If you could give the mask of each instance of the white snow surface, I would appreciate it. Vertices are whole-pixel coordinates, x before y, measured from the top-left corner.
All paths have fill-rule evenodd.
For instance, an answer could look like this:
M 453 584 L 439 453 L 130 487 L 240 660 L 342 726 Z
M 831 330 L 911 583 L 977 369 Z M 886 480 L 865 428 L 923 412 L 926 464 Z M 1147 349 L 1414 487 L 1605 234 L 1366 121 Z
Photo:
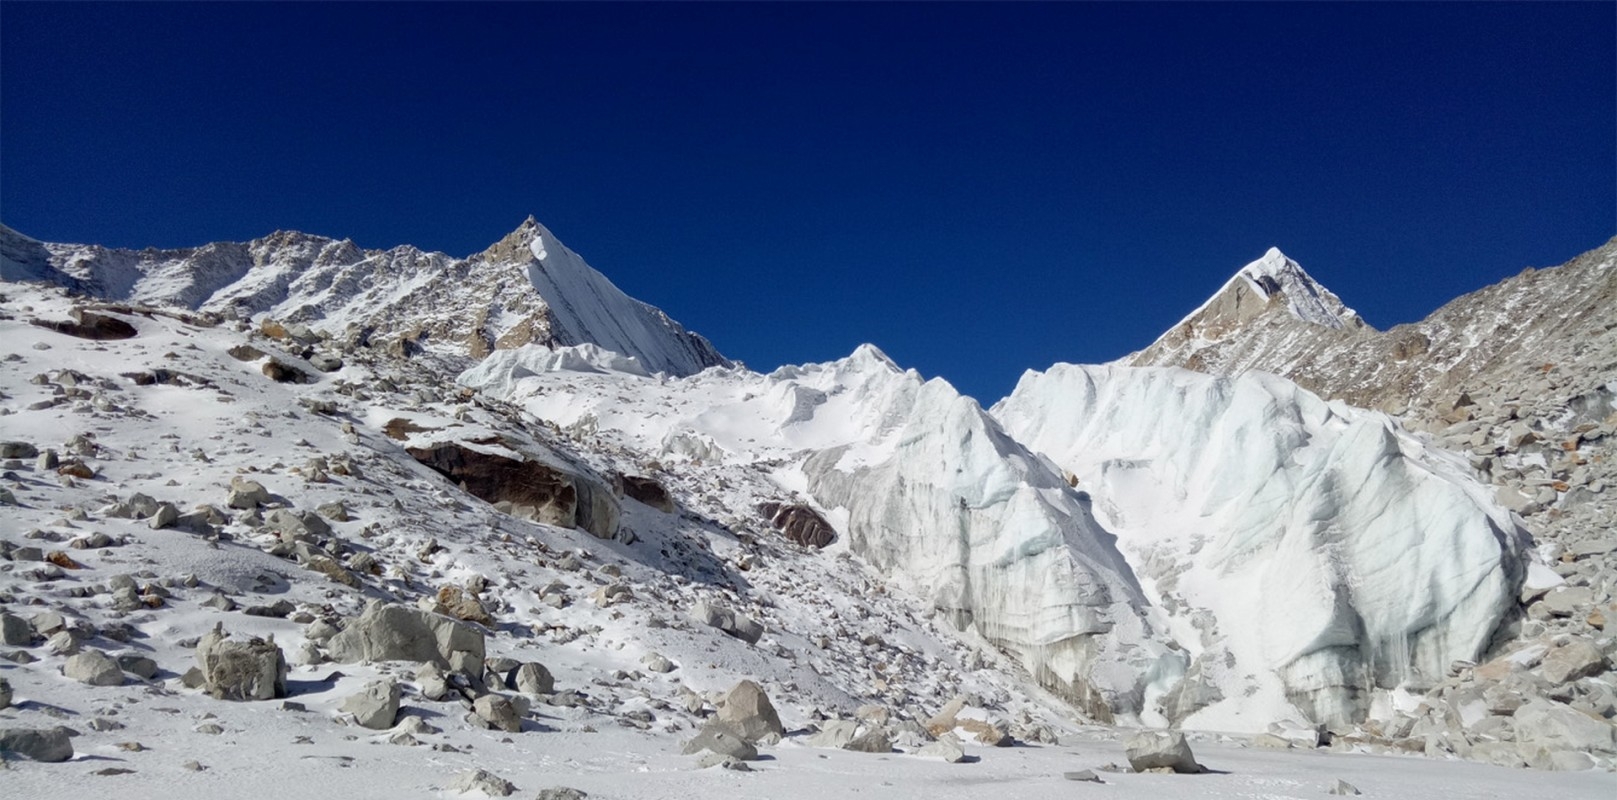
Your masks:
M 1317 721 L 1341 723 L 1361 716 L 1374 689 L 1432 685 L 1456 659 L 1477 659 L 1513 600 L 1526 568 L 1527 537 L 1455 455 L 1427 448 L 1383 415 L 1327 402 L 1281 378 L 1256 372 L 1232 380 L 1178 369 L 1060 365 L 1042 373 L 1029 372 L 992 412 L 1009 433 L 1072 472 L 1143 581 L 1155 587 L 1155 601 L 1196 625 L 1180 639 L 1195 650 L 1201 681 L 1215 686 L 1222 702 L 1191 705 L 1185 725 L 1247 730 L 1271 721 L 1291 703 Z

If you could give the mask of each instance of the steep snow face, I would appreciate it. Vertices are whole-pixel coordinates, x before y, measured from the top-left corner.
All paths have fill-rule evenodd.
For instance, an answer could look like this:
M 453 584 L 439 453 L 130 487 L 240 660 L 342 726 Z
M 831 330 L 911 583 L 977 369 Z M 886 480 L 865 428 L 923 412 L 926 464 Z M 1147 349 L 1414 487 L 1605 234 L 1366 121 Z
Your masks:
M 1160 603 L 1200 636 L 1181 635 L 1198 648 L 1189 680 L 1170 701 L 1169 715 L 1209 727 L 1250 728 L 1269 721 L 1251 717 L 1267 691 L 1275 713 L 1275 691 L 1316 721 L 1340 723 L 1362 718 L 1376 689 L 1428 684 L 1442 677 L 1452 661 L 1480 656 L 1514 599 L 1523 575 L 1526 537 L 1454 455 L 1428 450 L 1381 415 L 1322 400 L 1286 380 L 1260 373 L 1229 380 L 1176 369 L 1056 365 L 1046 373 L 1027 373 L 1012 394 L 992 410 L 1008 432 L 1071 471 Z
M 1012 652 L 1037 679 L 1097 717 L 1136 716 L 1183 674 L 1183 656 L 1165 646 L 1153 612 L 1113 542 L 1052 464 L 1013 441 L 976 403 L 940 380 L 924 381 L 914 371 L 901 371 L 868 344 L 841 361 L 781 369 L 767 376 L 740 370 L 713 370 L 677 381 L 606 370 L 585 358 L 563 359 L 530 347 L 491 357 L 459 380 L 569 430 L 617 432 L 653 459 L 753 465 L 768 469 L 779 491 L 800 490 L 828 512 L 849 546 L 903 588 L 926 599 L 958 627 L 974 631 Z
M 230 314 L 260 314 L 358 338 L 407 339 L 420 346 L 480 357 L 494 350 L 536 343 L 551 346 L 594 344 L 636 359 L 645 369 L 683 376 L 727 362 L 704 337 L 690 332 L 656 308 L 629 297 L 531 218 L 485 252 L 461 260 L 404 246 L 385 251 L 360 249 L 353 242 L 285 231 L 245 243 L 215 243 L 196 248 L 132 251 L 82 245 L 38 244 L 8 229 L 0 230 L 0 252 L 5 254 L 5 278 L 13 280 L 47 280 L 104 298 Z

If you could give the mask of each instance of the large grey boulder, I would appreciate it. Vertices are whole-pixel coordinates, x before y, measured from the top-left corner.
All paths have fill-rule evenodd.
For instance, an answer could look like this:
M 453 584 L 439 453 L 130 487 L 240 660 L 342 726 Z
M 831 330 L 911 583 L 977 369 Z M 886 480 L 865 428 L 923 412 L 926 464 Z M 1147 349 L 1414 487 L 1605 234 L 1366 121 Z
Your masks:
M 554 678 L 547 668 L 542 664 L 535 662 L 523 663 L 512 671 L 507 680 L 507 687 L 528 695 L 536 695 L 549 694 L 554 691 Z
M 858 723 L 846 720 L 829 720 L 821 725 L 821 730 L 805 739 L 805 743 L 811 747 L 839 749 L 851 742 L 856 738 L 858 731 Z
M 1606 658 L 1599 648 L 1588 639 L 1578 638 L 1550 651 L 1544 656 L 1539 668 L 1540 674 L 1552 684 L 1558 685 L 1584 677 L 1599 674 L 1606 667 Z
M 920 757 L 940 759 L 948 763 L 959 763 L 965 759 L 965 753 L 962 745 L 958 737 L 952 733 L 944 733 L 935 740 L 921 747 L 915 754 Z
M 68 729 L 63 726 L 47 729 L 11 728 L 0 728 L 0 753 L 26 758 L 42 762 L 62 762 L 71 759 L 74 754 Z
M 764 631 L 763 626 L 745 615 L 734 611 L 720 604 L 707 601 L 697 601 L 690 610 L 688 615 L 694 620 L 710 627 L 716 628 L 727 634 L 753 645 L 761 638 Z
M 9 646 L 31 646 L 34 634 L 33 626 L 26 619 L 7 613 L 0 613 L 0 643 Z
M 1158 771 L 1191 774 L 1204 772 L 1204 768 L 1197 763 L 1183 734 L 1177 731 L 1145 731 L 1129 737 L 1125 743 L 1125 753 L 1131 767 L 1135 772 Z
M 372 601 L 360 616 L 350 621 L 347 627 L 327 641 L 327 655 L 333 662 L 348 663 L 360 661 L 407 661 L 435 664 L 443 668 L 480 678 L 484 671 L 485 642 L 483 633 L 471 626 L 449 618 L 406 606 Z
M 1579 751 L 1613 751 L 1615 742 L 1613 724 L 1603 719 L 1598 719 L 1571 707 L 1540 699 L 1532 699 L 1516 710 L 1512 718 L 1518 743 L 1525 745 L 1539 745 L 1552 749 Z
M 695 737 L 685 743 L 682 752 L 687 755 L 699 753 L 706 751 L 746 761 L 758 759 L 758 752 L 755 746 L 739 733 L 725 723 L 718 721 L 711 721 L 699 731 Z
M 892 740 L 887 730 L 880 726 L 871 726 L 869 729 L 851 741 L 843 745 L 843 749 L 859 752 L 883 754 L 892 752 L 893 747 Z
M 400 696 L 399 686 L 392 680 L 383 680 L 370 683 L 360 692 L 345 699 L 340 708 L 343 712 L 353 714 L 358 724 L 364 727 L 376 730 L 385 730 L 393 727 L 399 710 Z
M 451 793 L 462 794 L 479 792 L 488 797 L 504 797 L 512 794 L 517 790 L 513 784 L 483 769 L 471 769 L 460 773 L 448 788 Z
M 785 732 L 777 713 L 769 699 L 760 686 L 751 680 L 742 680 L 716 703 L 718 709 L 717 718 L 748 742 L 777 741 Z
M 226 504 L 231 508 L 242 509 L 253 509 L 270 502 L 271 498 L 269 493 L 261 483 L 237 476 L 232 478 Z
M 267 700 L 286 696 L 288 667 L 282 649 L 271 639 L 252 638 L 247 641 L 229 641 L 221 627 L 201 637 L 195 653 L 205 692 L 218 699 L 241 701 Z
M 10 707 L 13 699 L 13 691 L 9 682 L 4 677 L 0 677 L 0 711 Z
M 486 694 L 476 699 L 473 704 L 473 712 L 479 722 L 491 729 L 515 732 L 521 731 L 521 712 L 509 698 L 496 694 Z
M 124 682 L 123 672 L 115 660 L 99 650 L 86 650 L 68 658 L 63 668 L 63 674 L 67 677 L 89 685 L 98 686 L 117 686 Z

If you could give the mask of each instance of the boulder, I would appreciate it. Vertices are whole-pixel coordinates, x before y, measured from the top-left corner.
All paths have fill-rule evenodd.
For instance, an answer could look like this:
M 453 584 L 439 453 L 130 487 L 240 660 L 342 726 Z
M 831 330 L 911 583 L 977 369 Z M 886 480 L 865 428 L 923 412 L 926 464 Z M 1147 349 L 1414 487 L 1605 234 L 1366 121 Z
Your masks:
M 9 646 L 17 646 L 26 647 L 31 645 L 34 637 L 34 628 L 27 620 L 9 613 L 0 613 L 0 643 Z
M 873 726 L 841 747 L 842 749 L 859 752 L 884 754 L 892 752 L 893 746 L 891 738 L 885 727 Z
M 9 681 L 0 676 L 0 711 L 10 707 L 13 699 L 13 691 Z
M 551 787 L 539 791 L 533 800 L 586 800 L 588 794 L 580 790 L 570 787 Z
M 725 723 L 713 720 L 706 725 L 690 740 L 685 743 L 682 752 L 689 755 L 706 751 L 746 761 L 758 759 L 758 752 L 755 746 L 739 733 Z
M 956 720 L 958 727 L 972 734 L 973 738 L 980 744 L 996 747 L 1008 747 L 1014 744 L 1014 740 L 1000 725 L 996 725 L 983 720 L 968 717 Z
M 915 754 L 921 757 L 940 759 L 948 763 L 959 763 L 965 759 L 965 752 L 959 739 L 953 733 L 944 733 L 935 740 L 921 747 Z
M 805 744 L 813 747 L 838 749 L 843 747 L 855 739 L 858 732 L 858 723 L 845 720 L 829 720 L 822 724 L 820 730 L 805 739 Z
M 826 547 L 836 540 L 836 530 L 817 512 L 806 505 L 769 502 L 759 505 L 759 512 L 789 540 L 798 544 L 818 549 Z
M 150 680 L 156 676 L 159 668 L 155 660 L 148 657 L 129 654 L 120 656 L 116 659 L 120 668 L 124 671 L 145 680 Z
M 124 683 L 124 676 L 116 661 L 100 650 L 88 650 L 68 658 L 63 668 L 63 674 L 67 677 L 89 685 L 100 686 L 116 686 Z
M 1164 771 L 1186 774 L 1202 773 L 1205 769 L 1197 763 L 1183 734 L 1177 731 L 1143 731 L 1128 738 L 1125 743 L 1125 753 L 1130 766 L 1135 772 Z
M 370 683 L 360 692 L 345 699 L 339 708 L 343 712 L 353 714 L 357 723 L 364 727 L 376 730 L 385 730 L 393 727 L 398 713 L 400 700 L 400 689 L 394 681 L 384 680 Z
M 167 528 L 175 524 L 180 519 L 180 513 L 177 507 L 170 503 L 165 502 L 158 505 L 155 511 L 149 516 L 148 525 L 152 530 L 159 530 Z
M 286 682 L 288 667 L 282 650 L 270 639 L 252 638 L 245 642 L 229 641 L 220 627 L 201 638 L 197 647 L 196 658 L 204 691 L 218 699 L 241 701 L 266 700 L 287 696 Z
M 666 513 L 673 513 L 677 510 L 673 499 L 664 487 L 654 479 L 647 477 L 621 475 L 618 480 L 624 495 L 645 505 Z
M 1571 617 L 1580 610 L 1593 604 L 1594 599 L 1592 590 L 1587 587 L 1568 587 L 1563 586 L 1555 589 L 1546 594 L 1542 602 L 1545 608 L 1552 616 L 1561 617 Z
M 454 671 L 471 670 L 468 674 L 474 677 L 482 676 L 485 651 L 484 634 L 471 626 L 449 618 L 406 606 L 372 601 L 360 616 L 349 621 L 347 627 L 327 641 L 327 655 L 332 661 L 343 663 L 362 661 L 408 661 L 433 664 Z
M 750 680 L 743 680 L 726 693 L 716 704 L 718 710 L 717 718 L 749 743 L 756 743 L 772 737 L 776 742 L 785 732 L 777 713 L 766 694 L 758 684 Z
M 309 362 L 315 369 L 325 373 L 335 372 L 343 368 L 343 362 L 341 358 L 335 355 L 324 353 L 320 353 L 310 357 Z
M 431 701 L 440 701 L 445 699 L 449 694 L 450 689 L 447 677 L 439 665 L 432 663 L 426 663 L 416 670 L 415 677 L 422 697 Z
M 137 330 L 129 323 L 114 317 L 81 309 L 75 309 L 71 312 L 72 320 L 30 320 L 31 324 L 77 338 L 96 341 L 119 340 L 131 338 L 137 335 Z
M 1550 749 L 1561 749 L 1579 751 L 1612 751 L 1614 747 L 1614 731 L 1611 723 L 1603 719 L 1598 719 L 1568 706 L 1540 699 L 1533 699 L 1522 705 L 1512 716 L 1517 742 L 1522 745 L 1540 745 Z
M 506 681 L 508 687 L 527 695 L 545 695 L 554 692 L 554 678 L 548 669 L 542 664 L 535 662 L 528 662 L 520 665 L 511 672 Z
M 458 586 L 447 585 L 440 588 L 436 596 L 439 613 L 464 621 L 473 622 L 492 627 L 495 621 L 482 604 L 478 597 Z
M 486 694 L 476 699 L 473 704 L 473 713 L 479 722 L 489 728 L 511 732 L 519 732 L 521 728 L 521 713 L 509 698 L 496 694 Z
M 695 603 L 689 611 L 689 616 L 694 620 L 710 627 L 716 628 L 727 634 L 754 645 L 761 637 L 764 631 L 763 626 L 746 616 L 717 603 L 703 600 Z
M 510 514 L 561 527 L 577 527 L 599 538 L 612 539 L 617 535 L 620 510 L 613 492 L 603 481 L 580 470 L 570 470 L 531 459 L 504 455 L 456 442 L 442 442 L 423 447 L 406 448 L 410 455 L 474 496 Z
M 69 729 L 59 726 L 47 729 L 13 728 L 0 728 L 0 753 L 13 756 L 18 756 L 40 762 L 62 762 L 70 760 L 74 755 Z
M 449 787 L 449 791 L 458 794 L 479 792 L 488 797 L 504 797 L 512 794 L 517 790 L 513 784 L 483 769 L 471 769 L 459 773 Z
M 261 483 L 237 476 L 231 480 L 227 503 L 229 507 L 239 509 L 254 509 L 270 502 L 271 498 L 268 492 Z
M 966 704 L 965 698 L 956 696 L 924 724 L 927 731 L 934 736 L 940 737 L 956 728 L 958 716 Z
M 1544 657 L 1538 669 L 1541 675 L 1552 684 L 1559 685 L 1580 678 L 1598 674 L 1605 670 L 1606 658 L 1600 649 L 1588 639 L 1578 638 L 1548 652 Z
M 20 459 L 35 458 L 39 453 L 38 449 L 30 443 L 19 441 L 0 442 L 0 459 Z

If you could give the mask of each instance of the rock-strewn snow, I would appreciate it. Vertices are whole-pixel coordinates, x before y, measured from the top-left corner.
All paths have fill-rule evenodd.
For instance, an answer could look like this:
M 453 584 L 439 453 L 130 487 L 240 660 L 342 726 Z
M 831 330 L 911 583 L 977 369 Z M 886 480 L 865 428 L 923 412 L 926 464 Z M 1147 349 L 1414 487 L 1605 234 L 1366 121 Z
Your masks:
M 1043 373 L 1030 372 L 993 412 L 1010 433 L 1071 471 L 1162 603 L 1199 631 L 1197 680 L 1209 684 L 1173 714 L 1185 717 L 1213 704 L 1201 721 L 1223 727 L 1271 722 L 1230 718 L 1276 675 L 1286 698 L 1317 720 L 1338 724 L 1364 716 L 1374 690 L 1434 682 L 1456 659 L 1476 659 L 1512 607 L 1523 576 L 1525 536 L 1455 456 L 1429 450 L 1382 415 L 1326 402 L 1283 379 L 1258 373 L 1228 380 L 1177 369 L 1058 365 Z
M 217 243 L 175 250 L 118 250 L 92 245 L 42 244 L 0 225 L 0 251 L 7 280 L 48 280 L 102 298 L 223 313 L 262 315 L 356 338 L 405 339 L 417 345 L 480 357 L 491 351 L 531 343 L 558 346 L 593 344 L 637 359 L 648 370 L 683 375 L 728 362 L 703 337 L 690 332 L 656 308 L 629 297 L 531 218 L 485 252 L 461 260 L 403 245 L 389 250 L 362 250 L 352 242 L 285 231 L 245 243 Z

